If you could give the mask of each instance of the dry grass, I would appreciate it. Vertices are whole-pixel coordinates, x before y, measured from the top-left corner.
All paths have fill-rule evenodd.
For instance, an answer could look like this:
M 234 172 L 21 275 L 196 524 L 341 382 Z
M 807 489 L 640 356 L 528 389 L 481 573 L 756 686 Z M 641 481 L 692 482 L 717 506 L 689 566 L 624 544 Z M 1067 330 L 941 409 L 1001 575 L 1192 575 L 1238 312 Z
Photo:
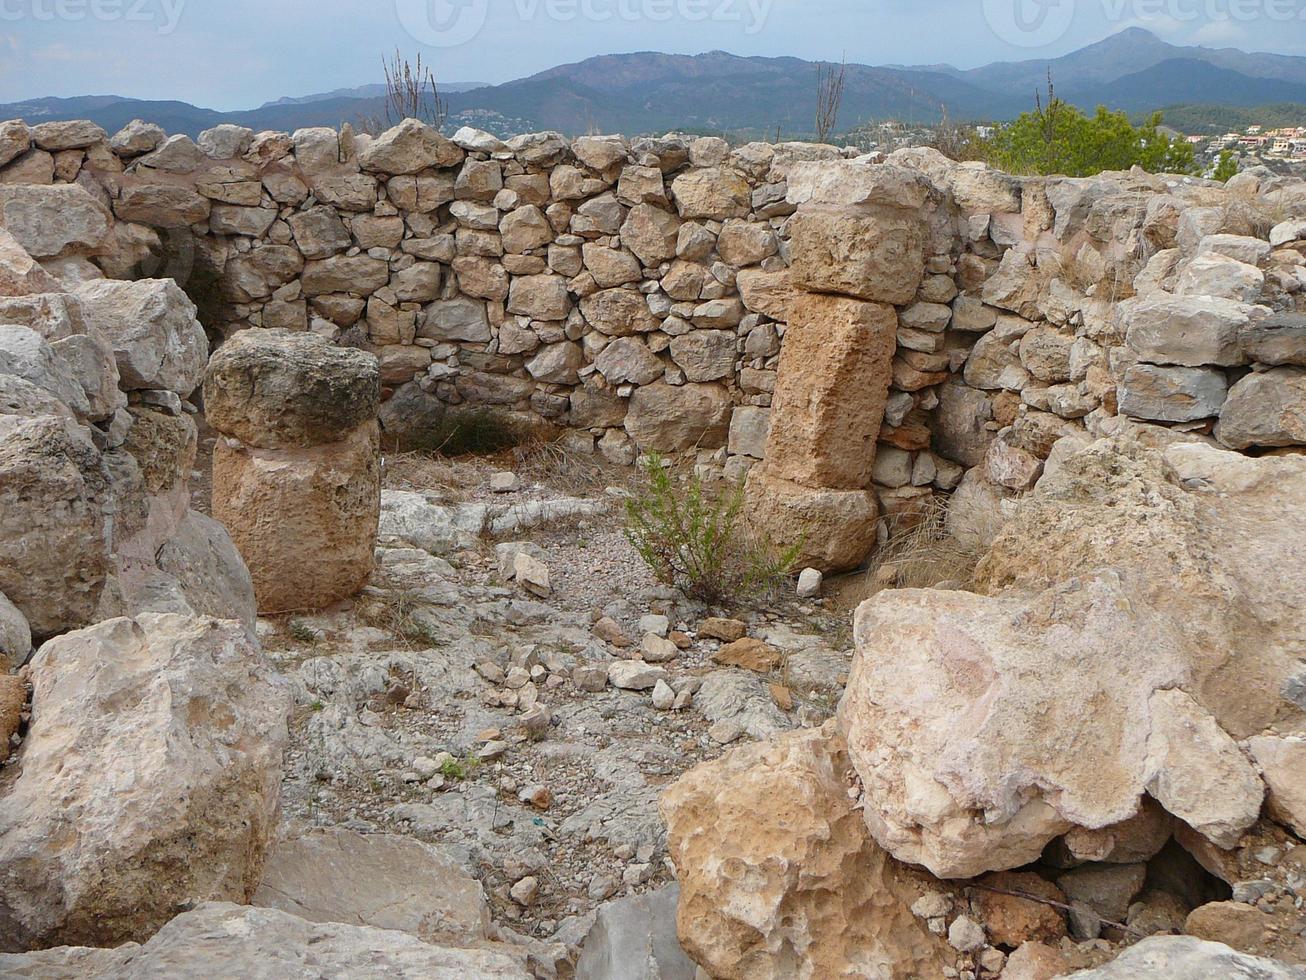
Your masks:
M 967 589 L 972 586 L 976 567 L 985 552 L 979 533 L 956 535 L 948 527 L 948 497 L 936 496 L 926 501 L 919 519 L 893 528 L 886 541 L 877 551 L 857 593 L 858 603 L 883 590 L 897 588 L 933 588 L 945 584 L 955 588 Z
M 601 456 L 573 451 L 560 440 L 539 439 L 517 448 L 514 452 L 517 472 L 525 479 L 538 482 L 566 495 L 581 497 L 594 496 L 613 486 L 629 486 L 634 478 L 635 468 L 608 463 Z
M 406 491 L 448 490 L 456 494 L 474 489 L 480 481 L 480 474 L 476 469 L 437 454 L 423 451 L 411 451 L 385 456 L 384 485 L 387 489 Z
M 359 599 L 355 610 L 360 623 L 383 631 L 401 641 L 411 650 L 432 648 L 440 643 L 440 638 L 427 622 L 417 615 L 422 604 L 413 593 L 402 589 L 377 588 L 367 590 Z

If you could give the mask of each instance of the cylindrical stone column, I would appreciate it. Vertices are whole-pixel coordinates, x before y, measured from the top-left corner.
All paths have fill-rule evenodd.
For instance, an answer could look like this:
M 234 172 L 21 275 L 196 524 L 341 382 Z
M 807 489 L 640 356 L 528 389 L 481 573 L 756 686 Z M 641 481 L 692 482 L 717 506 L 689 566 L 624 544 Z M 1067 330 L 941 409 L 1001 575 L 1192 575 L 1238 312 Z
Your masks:
M 371 574 L 380 511 L 379 406 L 380 382 L 377 358 L 362 351 L 338 347 L 313 334 L 275 329 L 248 329 L 233 336 L 211 359 L 204 384 L 206 418 L 220 436 L 214 449 L 212 514 L 227 527 L 250 571 L 261 615 L 321 609 L 356 593 Z

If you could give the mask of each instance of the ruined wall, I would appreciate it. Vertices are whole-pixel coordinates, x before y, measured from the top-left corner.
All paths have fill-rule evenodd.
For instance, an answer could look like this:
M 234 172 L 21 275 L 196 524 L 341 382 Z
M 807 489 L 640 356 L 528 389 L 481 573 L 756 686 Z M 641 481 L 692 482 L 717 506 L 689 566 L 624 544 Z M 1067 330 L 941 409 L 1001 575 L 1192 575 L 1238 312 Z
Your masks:
M 829 453 L 850 455 L 869 474 L 880 513 L 897 515 L 943 489 L 992 506 L 1032 487 L 1058 437 L 1117 425 L 1117 415 L 1207 431 L 1227 445 L 1247 450 L 1304 443 L 1302 290 L 1306 281 L 1306 186 L 1253 171 L 1225 184 L 1131 173 L 1087 179 L 1017 178 L 918 148 L 848 161 L 837 148 L 800 144 L 730 146 L 720 139 L 521 136 L 507 142 L 466 129 L 450 140 L 410 120 L 378 138 L 324 129 L 258 134 L 225 125 L 192 140 L 137 123 L 110 138 L 88 123 L 0 124 L 0 225 L 21 226 L 27 185 L 76 184 L 59 210 L 72 222 L 82 208 L 113 215 L 111 233 L 48 253 L 34 228 L 23 244 L 65 282 L 94 277 L 174 276 L 185 281 L 217 334 L 256 326 L 308 330 L 375 353 L 381 362 L 387 428 L 420 427 L 448 407 L 489 405 L 569 426 L 570 445 L 627 463 L 641 451 L 694 452 L 703 470 L 739 479 L 766 454 L 772 397 L 795 296 L 843 295 L 892 308 L 896 334 L 877 449 L 841 441 L 831 421 Z M 858 214 L 869 208 L 897 212 L 892 222 L 868 226 Z

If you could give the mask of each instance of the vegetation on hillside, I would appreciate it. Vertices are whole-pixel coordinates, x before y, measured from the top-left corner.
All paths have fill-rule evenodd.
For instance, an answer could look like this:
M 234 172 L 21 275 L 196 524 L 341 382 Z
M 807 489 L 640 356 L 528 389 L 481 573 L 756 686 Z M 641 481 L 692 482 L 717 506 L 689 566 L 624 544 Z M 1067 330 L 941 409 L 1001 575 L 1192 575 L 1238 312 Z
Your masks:
M 1245 132 L 1250 125 L 1261 125 L 1268 129 L 1299 126 L 1306 117 L 1306 105 L 1299 103 L 1278 103 L 1253 107 L 1206 104 L 1189 104 L 1166 107 L 1163 111 L 1167 123 L 1186 133 L 1209 135 L 1217 135 L 1232 132 Z
M 991 141 L 987 160 L 995 166 L 1013 173 L 1086 177 L 1108 170 L 1126 170 L 1137 165 L 1152 173 L 1196 173 L 1194 148 L 1182 139 L 1173 138 L 1161 131 L 1162 114 L 1156 112 L 1138 126 L 1132 125 L 1127 114 L 1099 106 L 1092 116 L 1058 98 L 1049 78 L 1047 102 L 1036 98 L 1036 108 L 997 130 Z

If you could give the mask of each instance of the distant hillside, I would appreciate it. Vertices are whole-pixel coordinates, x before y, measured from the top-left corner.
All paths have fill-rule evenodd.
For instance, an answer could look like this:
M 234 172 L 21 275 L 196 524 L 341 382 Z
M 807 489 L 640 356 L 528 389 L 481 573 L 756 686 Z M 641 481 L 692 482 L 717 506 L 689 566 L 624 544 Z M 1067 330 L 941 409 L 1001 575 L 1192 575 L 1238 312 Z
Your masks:
M 1139 72 L 1084 90 L 1058 84 L 1057 94 L 1085 108 L 1092 108 L 1099 104 L 1132 112 L 1154 109 L 1159 105 L 1174 104 L 1191 100 L 1194 94 L 1206 95 L 1218 93 L 1224 106 L 1250 106 L 1274 103 L 1306 103 L 1306 84 L 1266 78 L 1256 78 L 1194 59 L 1170 59 Z M 1298 126 L 1306 120 L 1298 116 Z
M 816 64 L 794 58 L 745 58 L 718 51 L 692 57 L 644 52 L 600 57 L 560 67 L 521 80 L 448 97 L 452 114 L 490 112 L 535 123 L 535 128 L 581 133 L 592 130 L 640 133 L 682 129 L 761 135 L 810 136 L 816 107 Z M 870 119 L 898 118 L 921 122 L 937 122 L 945 109 L 955 118 L 1005 117 L 1023 109 L 1023 101 L 987 93 L 953 77 L 936 72 L 848 65 L 841 122 L 845 128 Z
M 1168 106 L 1162 110 L 1166 124 L 1186 133 L 1197 135 L 1220 135 L 1231 132 L 1243 133 L 1249 125 L 1260 124 L 1270 129 L 1303 125 L 1306 120 L 1306 102 L 1243 107 L 1183 104 Z
M 290 105 L 302 105 L 314 102 L 340 100 L 384 98 L 387 89 L 385 83 L 378 83 L 334 90 L 327 92 L 295 97 L 284 97 L 264 103 L 259 109 L 266 109 Z M 440 82 L 437 87 L 442 94 L 463 92 L 483 87 L 488 83 L 481 82 Z
M 1001 121 L 1032 108 L 1035 92 L 1044 90 L 1050 69 L 1058 95 L 1090 111 L 1099 103 L 1137 114 L 1175 104 L 1188 108 L 1166 122 L 1186 131 L 1186 119 L 1208 107 L 1241 107 L 1306 102 L 1306 58 L 1170 45 L 1144 30 L 1129 29 L 1061 58 L 994 64 L 964 72 L 948 66 L 882 67 L 849 64 L 839 129 L 890 119 L 919 124 L 936 123 L 945 112 L 953 121 Z M 450 108 L 449 126 L 472 125 L 501 135 L 554 128 L 570 135 L 599 131 L 636 135 L 679 130 L 753 138 L 807 138 L 813 135 L 818 64 L 794 58 L 743 57 L 717 51 L 695 56 L 644 52 L 596 57 L 500 85 L 446 84 L 442 88 Z M 382 86 L 372 85 L 271 101 L 253 110 L 222 113 L 180 102 L 151 102 L 107 96 L 36 100 L 0 106 L 0 119 L 22 117 L 33 121 L 90 117 L 112 132 L 137 116 L 158 123 L 170 132 L 195 134 L 223 120 L 260 129 L 291 130 L 306 126 L 333 126 L 383 114 Z M 1306 119 L 1299 115 L 1284 120 L 1300 126 Z

